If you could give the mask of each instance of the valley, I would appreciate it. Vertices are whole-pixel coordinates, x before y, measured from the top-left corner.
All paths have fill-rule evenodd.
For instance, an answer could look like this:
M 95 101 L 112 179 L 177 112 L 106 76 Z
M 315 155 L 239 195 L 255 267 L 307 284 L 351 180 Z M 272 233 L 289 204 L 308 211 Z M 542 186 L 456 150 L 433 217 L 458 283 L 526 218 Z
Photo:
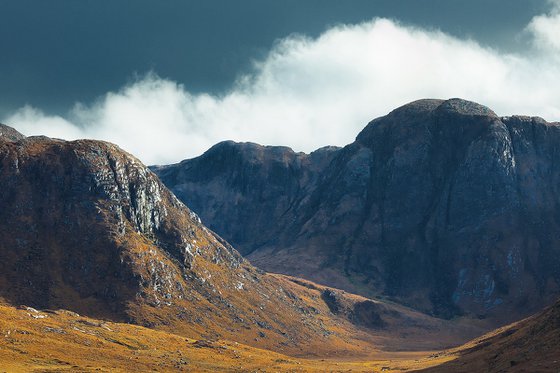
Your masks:
M 6 305 L 0 305 L 0 360 L 3 371 L 16 372 L 45 371 L 74 372 L 182 371 L 212 372 L 216 371 L 251 372 L 391 372 L 414 371 L 429 373 L 486 371 L 493 372 L 505 371 L 512 372 L 556 372 L 560 364 L 560 353 L 557 347 L 560 340 L 559 304 L 541 314 L 495 331 L 457 348 L 441 352 L 433 351 L 402 352 L 375 350 L 366 355 L 350 357 L 333 356 L 322 358 L 298 358 L 256 348 L 225 340 L 197 340 L 169 333 L 138 326 L 88 318 L 69 311 L 59 310 L 40 311 L 27 307 L 16 308 Z

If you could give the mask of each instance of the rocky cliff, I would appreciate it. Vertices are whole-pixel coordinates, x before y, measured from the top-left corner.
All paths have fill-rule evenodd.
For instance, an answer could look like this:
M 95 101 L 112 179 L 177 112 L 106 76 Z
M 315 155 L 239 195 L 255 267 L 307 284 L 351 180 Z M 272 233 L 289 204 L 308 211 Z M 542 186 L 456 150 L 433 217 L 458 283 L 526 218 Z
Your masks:
M 479 316 L 520 316 L 536 310 L 555 299 L 560 290 L 560 196 L 560 126 L 534 117 L 499 117 L 485 106 L 459 99 L 446 100 L 422 100 L 411 103 L 369 123 L 352 144 L 340 149 L 328 148 L 306 155 L 283 148 L 231 143 L 219 144 L 200 157 L 154 170 L 179 198 L 193 206 L 207 224 L 235 244 L 256 264 L 266 270 L 296 275 L 370 296 L 388 296 L 425 311 L 445 316 L 467 313 Z
M 134 157 L 111 144 L 97 141 L 81 140 L 70 142 L 42 137 L 25 137 L 11 129 L 2 126 L 0 137 L 0 299 L 12 305 L 25 305 L 40 309 L 64 309 L 99 318 L 134 323 L 191 337 L 211 339 L 222 338 L 291 354 L 324 355 L 335 351 L 352 354 L 368 352 L 394 331 L 384 326 L 393 325 L 421 345 L 426 330 L 445 329 L 441 322 L 396 306 L 374 303 L 336 291 L 337 302 L 344 305 L 345 312 L 336 314 L 321 296 L 326 290 L 300 285 L 288 278 L 266 274 L 250 265 L 232 247 L 202 224 L 199 218 L 172 194 L 149 169 Z M 473 328 L 467 327 L 447 338 L 446 343 L 455 343 L 473 334 Z M 364 325 L 366 316 L 372 312 L 386 325 Z
M 325 147 L 310 154 L 296 153 L 287 147 L 273 146 L 263 146 L 252 143 L 237 143 L 230 141 L 225 141 L 214 146 L 199 158 L 184 161 L 176 165 L 153 167 L 159 177 L 168 184 L 179 198 L 190 203 L 189 206 L 195 211 L 201 211 L 214 230 L 221 232 L 244 256 L 263 246 L 273 245 L 277 238 L 291 223 L 291 211 L 305 200 L 316 187 L 320 175 L 332 159 L 338 148 L 334 147 Z
M 8 126 L 0 123 L 0 139 L 8 140 L 10 141 L 14 141 L 21 140 L 25 138 L 26 137 L 11 127 Z

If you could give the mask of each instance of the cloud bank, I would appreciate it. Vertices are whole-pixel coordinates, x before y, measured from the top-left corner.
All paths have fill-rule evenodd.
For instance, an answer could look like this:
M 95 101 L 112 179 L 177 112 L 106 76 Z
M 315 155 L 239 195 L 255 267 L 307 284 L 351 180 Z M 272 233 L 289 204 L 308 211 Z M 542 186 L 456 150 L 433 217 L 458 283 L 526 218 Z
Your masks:
M 309 151 L 325 145 L 343 145 L 349 143 L 370 120 L 408 102 L 421 98 L 439 98 L 460 97 L 485 104 L 501 115 L 517 114 L 538 115 L 553 121 L 560 120 L 560 34 L 560 12 L 554 4 L 551 12 L 534 18 L 525 30 L 519 30 L 531 38 L 531 44 L 525 53 L 507 54 L 481 46 L 474 41 L 458 39 L 441 32 L 405 26 L 387 19 L 377 19 L 358 25 L 341 25 L 328 30 L 316 39 L 295 36 L 279 41 L 264 60 L 256 62 L 252 73 L 240 77 L 229 91 L 221 95 L 193 94 L 184 86 L 151 73 L 125 86 L 117 92 L 110 92 L 89 104 L 78 103 L 66 114 L 59 116 L 47 116 L 38 108 L 25 106 L 2 120 L 27 135 L 38 134 L 68 139 L 89 138 L 111 141 L 136 155 L 147 164 L 171 163 L 200 154 L 218 141 L 229 139 L 290 146 L 299 151 Z

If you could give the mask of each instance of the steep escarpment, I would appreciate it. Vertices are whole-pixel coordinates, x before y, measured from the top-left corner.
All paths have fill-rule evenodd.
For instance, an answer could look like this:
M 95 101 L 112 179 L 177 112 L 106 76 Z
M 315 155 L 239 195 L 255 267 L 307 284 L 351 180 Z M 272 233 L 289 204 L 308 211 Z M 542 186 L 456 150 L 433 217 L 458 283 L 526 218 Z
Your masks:
M 309 183 L 301 182 L 303 194 L 283 212 L 281 219 L 274 218 L 275 230 L 255 232 L 256 247 L 239 244 L 253 262 L 264 269 L 303 277 L 370 296 L 377 295 L 391 297 L 419 309 L 442 316 L 451 316 L 466 313 L 483 317 L 507 315 L 511 317 L 526 315 L 553 301 L 560 293 L 560 237 L 554 234 L 559 228 L 560 125 L 532 117 L 499 117 L 485 106 L 459 99 L 446 100 L 422 100 L 411 103 L 369 123 L 351 145 L 332 151 Z M 172 190 L 179 190 L 187 184 L 190 192 L 179 196 L 193 206 L 199 198 L 213 198 L 214 204 L 211 213 L 205 205 L 196 210 L 209 224 L 228 239 L 235 236 L 238 230 L 221 231 L 222 212 L 236 210 L 250 213 L 259 208 L 259 203 L 247 198 L 268 174 L 255 179 L 244 179 L 239 187 L 231 189 L 235 196 L 208 188 L 191 170 L 195 163 L 199 168 L 216 169 L 210 178 L 213 185 L 218 185 L 230 175 L 241 171 L 231 164 L 225 172 L 214 166 L 217 161 L 207 155 L 156 171 Z M 278 196 L 272 194 L 263 199 L 264 205 L 273 205 Z M 167 176 L 170 171 L 178 176 L 174 179 Z
M 203 211 L 205 221 L 211 222 L 212 228 L 224 236 L 245 255 L 260 247 L 274 244 L 275 239 L 290 223 L 292 208 L 302 203 L 313 189 L 320 173 L 329 163 L 338 147 L 325 147 L 310 154 L 296 153 L 289 148 L 276 146 L 263 146 L 252 143 L 235 143 L 231 141 L 225 141 L 214 146 L 200 157 L 173 165 L 151 167 L 172 189 L 174 194 L 184 201 L 189 201 L 189 206 L 195 211 Z
M 266 274 L 250 265 L 226 242 L 203 225 L 200 219 L 171 193 L 150 170 L 135 158 L 112 144 L 97 141 L 81 140 L 70 142 L 42 137 L 22 137 L 13 132 L 8 136 L 0 136 L 0 283 L 0 298 L 12 305 L 25 305 L 40 309 L 66 309 L 97 318 L 130 322 L 191 337 L 209 339 L 223 338 L 286 353 L 323 355 L 331 353 L 365 354 L 375 346 L 381 348 L 393 330 L 371 328 L 343 314 L 335 315 L 321 297 L 321 291 L 300 285 L 287 278 Z M 423 333 L 436 327 L 445 331 L 443 322 L 391 305 L 381 306 L 375 310 L 382 320 L 400 330 L 410 330 L 407 335 L 414 345 L 425 339 Z M 472 335 L 476 328 L 467 327 L 447 334 L 446 345 L 457 343 Z M 351 308 L 367 300 L 353 298 L 344 302 Z

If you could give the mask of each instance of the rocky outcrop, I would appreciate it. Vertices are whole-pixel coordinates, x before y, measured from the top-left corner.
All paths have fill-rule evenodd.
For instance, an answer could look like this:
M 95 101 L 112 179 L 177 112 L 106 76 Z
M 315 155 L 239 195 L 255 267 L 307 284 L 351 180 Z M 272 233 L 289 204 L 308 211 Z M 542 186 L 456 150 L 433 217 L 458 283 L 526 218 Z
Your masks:
M 101 316 L 130 318 L 128 303 L 138 297 L 153 307 L 195 297 L 194 293 L 211 294 L 217 291 L 212 279 L 208 281 L 205 268 L 208 263 L 215 263 L 232 273 L 248 277 L 253 271 L 233 249 L 224 244 L 201 224 L 199 219 L 171 194 L 161 183 L 158 178 L 136 159 L 111 144 L 85 140 L 68 142 L 41 137 L 28 137 L 15 142 L 0 143 L 0 178 L 3 187 L 0 193 L 0 218 L 3 223 L 0 229 L 2 296 L 14 303 L 23 303 L 41 308 L 60 307 Z
M 553 232 L 559 231 L 560 126 L 534 117 L 500 117 L 482 105 L 458 99 L 446 100 L 422 100 L 411 103 L 369 123 L 350 146 L 326 151 L 318 164 L 302 162 L 297 175 L 312 175 L 308 177 L 277 176 L 265 167 L 273 156 L 272 148 L 260 147 L 261 156 L 251 158 L 242 151 L 247 145 L 228 143 L 227 147 L 237 154 L 237 162 L 230 162 L 217 156 L 214 148 L 200 157 L 155 170 L 166 184 L 201 215 L 203 220 L 227 239 L 233 239 L 255 264 L 266 270 L 299 276 L 369 296 L 388 296 L 422 310 L 444 316 L 467 313 L 479 316 L 519 317 L 550 303 L 560 293 L 560 236 Z M 270 176 L 280 184 L 296 185 L 299 194 L 271 187 L 268 194 L 259 194 Z M 246 232 L 255 220 L 273 228 L 252 230 L 253 241 L 247 240 Z M 233 175 L 243 175 L 254 169 L 263 170 L 249 178 L 238 177 L 236 184 L 229 182 Z M 312 155 L 296 155 L 295 159 L 312 159 Z M 238 221 L 225 228 L 232 215 Z M 284 154 L 295 154 L 282 147 Z M 281 214 L 273 209 L 282 205 Z
M 0 123 L 0 141 L 16 141 L 21 140 L 25 138 L 25 136 L 20 133 L 16 130 L 11 127 L 5 125 Z

